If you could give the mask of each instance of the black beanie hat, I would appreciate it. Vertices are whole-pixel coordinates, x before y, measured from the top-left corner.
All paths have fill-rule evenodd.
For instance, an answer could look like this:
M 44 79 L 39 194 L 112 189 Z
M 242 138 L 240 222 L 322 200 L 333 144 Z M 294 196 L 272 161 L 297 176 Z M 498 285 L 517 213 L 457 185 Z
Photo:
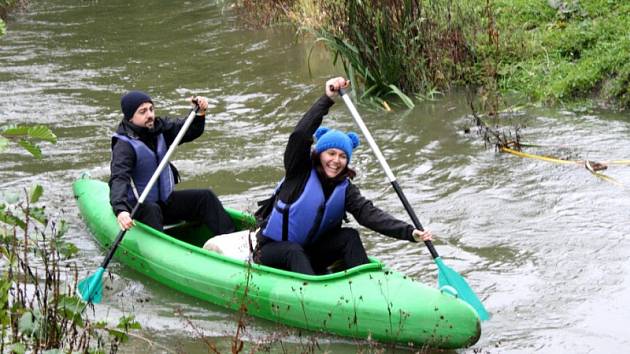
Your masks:
M 153 104 L 151 97 L 147 94 L 141 91 L 131 91 L 122 96 L 121 101 L 121 108 L 124 115 L 124 118 L 128 120 L 131 119 L 140 105 L 146 102 L 149 102 Z

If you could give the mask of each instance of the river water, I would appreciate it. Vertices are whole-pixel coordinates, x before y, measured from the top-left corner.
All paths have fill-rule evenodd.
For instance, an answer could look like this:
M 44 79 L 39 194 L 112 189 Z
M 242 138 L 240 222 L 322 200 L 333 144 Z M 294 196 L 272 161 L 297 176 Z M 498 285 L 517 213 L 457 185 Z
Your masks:
M 76 261 L 84 275 L 98 267 L 103 255 L 83 225 L 72 197 L 71 183 L 84 172 L 106 181 L 109 172 L 110 136 L 121 117 L 119 96 L 128 89 L 142 89 L 152 94 L 159 115 L 186 115 L 188 107 L 184 99 L 192 94 L 206 95 L 212 104 L 204 136 L 178 149 L 174 161 L 184 177 L 180 188 L 212 187 L 227 206 L 254 211 L 255 201 L 266 197 L 282 174 L 282 150 L 292 127 L 322 92 L 324 79 L 342 73 L 319 46 L 307 63 L 312 41 L 296 39 L 290 28 L 255 30 L 245 28 L 228 4 L 208 2 L 173 2 L 148 0 L 137 6 L 121 0 L 95 1 L 48 0 L 33 3 L 26 12 L 14 14 L 0 43 L 0 124 L 23 123 L 47 124 L 59 138 L 57 145 L 43 144 L 45 158 L 37 161 L 15 147 L 2 154 L 0 162 L 0 187 L 4 193 L 39 183 L 45 187 L 45 200 L 56 216 L 72 222 L 68 238 L 81 249 Z M 630 345 L 630 331 L 626 322 L 630 317 L 630 246 L 628 214 L 630 202 L 629 190 L 593 176 L 580 165 L 563 165 L 498 153 L 485 147 L 476 135 L 463 133 L 469 111 L 462 95 L 450 95 L 435 102 L 420 102 L 415 109 L 385 113 L 358 107 L 422 222 L 437 235 L 436 246 L 448 265 L 460 272 L 478 293 L 493 317 L 483 324 L 482 338 L 474 347 L 460 352 L 522 353 L 539 352 L 619 352 Z M 236 331 L 235 314 L 175 292 L 114 263 L 109 267 L 115 278 L 115 287 L 107 303 L 97 306 L 95 317 L 115 322 L 121 314 L 134 313 L 143 327 L 139 334 L 172 351 L 206 352 L 205 346 L 184 319 L 188 318 L 202 334 L 218 341 L 220 349 L 229 350 L 229 337 Z M 622 159 L 630 155 L 630 119 L 624 114 L 594 109 L 571 110 L 559 108 L 529 108 L 521 112 L 528 125 L 523 131 L 525 141 L 539 145 L 528 152 L 597 160 Z M 432 285 L 436 280 L 436 268 L 424 246 L 393 240 L 362 229 L 362 236 L 368 252 L 393 268 Z M 358 173 L 356 184 L 380 207 L 406 220 L 406 214 L 368 147 L 363 143 L 354 154 L 353 163 Z M 364 344 L 335 337 L 317 336 L 318 350 L 340 353 L 370 350 Z M 280 331 L 265 321 L 249 319 L 246 338 L 255 343 Z M 340 129 L 355 129 L 347 109 L 339 100 L 324 123 Z M 275 345 L 273 351 L 299 352 L 308 349 L 308 334 L 284 336 L 284 346 Z M 121 351 L 147 354 L 164 350 L 135 339 Z M 612 166 L 604 173 L 630 184 L 630 167 Z

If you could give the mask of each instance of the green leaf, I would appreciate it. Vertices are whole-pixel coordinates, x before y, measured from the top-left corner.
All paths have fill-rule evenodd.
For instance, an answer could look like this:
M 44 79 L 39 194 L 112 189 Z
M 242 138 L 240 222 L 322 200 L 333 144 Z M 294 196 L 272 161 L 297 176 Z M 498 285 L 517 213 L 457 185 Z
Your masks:
M 0 135 L 0 151 L 1 153 L 4 149 L 5 150 L 9 143 L 9 140 L 4 137 L 5 136 Z
M 59 349 L 52 349 L 44 351 L 43 350 L 42 354 L 64 354 L 64 352 Z
M 57 305 L 57 308 L 63 317 L 82 327 L 84 326 L 84 324 L 82 316 L 82 312 L 85 306 L 82 300 L 76 296 L 71 296 L 63 295 Z
M 8 280 L 0 277 L 0 304 L 6 304 L 9 300 L 9 290 L 11 287 L 11 282 Z M 0 325 L 3 329 L 7 327 L 11 321 L 10 309 L 0 309 Z
M 47 127 L 42 125 L 38 125 L 36 126 L 28 127 L 27 134 L 30 138 L 35 139 L 46 141 L 54 144 L 57 142 L 57 138 L 55 134 Z
M 4 208 L 0 208 L 0 222 L 10 225 L 16 226 L 24 230 L 26 229 L 26 223 L 17 217 L 13 215 L 9 212 L 4 210 Z
M 99 321 L 95 323 L 92 323 L 92 327 L 93 327 L 97 329 L 103 329 L 107 328 L 108 323 L 105 321 Z
M 42 207 L 31 207 L 30 210 L 30 214 L 29 214 L 31 218 L 37 221 L 43 225 L 45 225 L 49 222 L 45 214 L 45 209 Z
M 120 330 L 114 329 L 110 329 L 108 328 L 107 330 L 110 335 L 116 338 L 121 342 L 123 343 L 127 341 L 128 339 L 128 337 L 126 333 Z
M 2 135 L 3 135 L 7 137 L 23 137 L 27 136 L 28 132 L 28 127 L 24 126 L 12 125 L 7 127 L 2 131 Z
M 25 354 L 26 352 L 26 347 L 24 343 L 18 342 L 20 343 L 15 343 L 7 347 L 9 348 L 6 349 L 9 349 L 9 353 L 20 354 Z
M 38 159 L 42 157 L 41 149 L 38 146 L 28 140 L 22 139 L 17 143 L 21 146 L 26 150 L 31 153 L 34 157 Z
M 74 295 L 61 295 L 58 303 L 58 307 L 74 307 L 80 309 L 82 308 L 84 304 L 83 302 L 78 296 Z
M 32 140 L 39 141 L 39 140 L 53 143 L 57 143 L 57 136 L 47 127 L 42 125 L 30 126 L 24 126 L 12 125 L 0 131 L 0 135 L 3 139 L 0 143 L 0 148 L 4 148 L 8 143 L 11 138 L 16 139 L 20 139 L 17 143 L 37 158 L 41 158 L 41 150 Z
M 64 259 L 68 259 L 71 258 L 79 253 L 79 250 L 77 246 L 71 243 L 67 242 L 63 242 L 62 244 L 58 246 L 58 249 L 60 253 L 64 256 Z
M 8 242 L 9 233 L 8 235 L 8 232 L 7 234 L 5 229 L 0 228 L 0 244 L 4 244 Z M 9 258 L 10 256 L 8 253 L 8 251 L 4 246 L 0 245 L 0 260 L 4 257 Z M 0 300 L 2 300 L 2 295 L 1 291 L 2 287 L 2 278 L 0 278 Z M 2 313 L 0 310 L 0 320 L 2 317 Z M 0 301 L 0 303 L 5 303 L 3 302 Z
M 41 185 L 37 184 L 31 189 L 30 196 L 30 202 L 33 203 L 37 203 L 39 200 L 43 193 L 43 188 Z
M 135 322 L 135 317 L 134 315 L 130 315 L 128 316 L 122 316 L 119 320 L 119 324 L 118 322 L 117 328 L 126 329 L 124 330 L 133 329 L 141 329 L 141 325 L 136 320 Z
M 33 333 L 34 327 L 34 321 L 33 314 L 30 312 L 25 312 L 21 317 L 18 322 L 18 331 L 23 334 L 27 335 L 31 335 Z
M 360 99 L 362 100 L 366 99 L 372 95 L 378 88 L 378 84 L 374 84 L 366 90 L 365 91 L 362 95 Z
M 7 127 L 1 131 L 1 135 L 8 137 L 16 137 L 33 139 L 56 143 L 57 139 L 56 135 L 47 127 L 43 125 L 28 126 L 24 125 L 12 125 Z
M 61 221 L 55 224 L 55 234 L 56 238 L 60 239 L 63 238 L 63 237 L 69 229 L 69 225 L 68 224 L 65 220 L 61 220 Z
M 1 200 L 9 204 L 15 204 L 19 202 L 20 202 L 20 198 L 23 196 L 19 193 L 14 192 L 16 191 L 0 191 L 0 200 Z
M 407 107 L 411 109 L 415 107 L 415 105 L 411 99 L 399 89 L 396 85 L 390 84 L 389 87 L 393 93 L 399 97 Z
M 42 335 L 46 325 L 44 322 L 44 317 L 43 317 L 40 309 L 36 308 L 32 311 L 33 323 L 32 336 L 34 337 L 41 338 Z

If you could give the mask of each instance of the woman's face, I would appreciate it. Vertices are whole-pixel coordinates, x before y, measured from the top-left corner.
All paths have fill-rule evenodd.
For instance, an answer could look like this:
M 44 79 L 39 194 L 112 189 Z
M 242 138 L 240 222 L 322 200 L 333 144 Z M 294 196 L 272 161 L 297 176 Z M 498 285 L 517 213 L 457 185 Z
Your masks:
M 324 171 L 327 177 L 332 178 L 336 177 L 340 173 L 344 170 L 347 165 L 348 160 L 346 154 L 342 150 L 335 148 L 330 148 L 320 153 L 320 161 Z

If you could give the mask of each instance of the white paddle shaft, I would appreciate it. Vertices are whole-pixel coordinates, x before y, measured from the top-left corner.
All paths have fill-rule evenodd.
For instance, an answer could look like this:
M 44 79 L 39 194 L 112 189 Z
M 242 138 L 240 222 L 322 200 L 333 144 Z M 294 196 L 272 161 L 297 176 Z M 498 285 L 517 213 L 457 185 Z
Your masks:
M 395 182 L 396 178 L 392 172 L 382 153 L 373 138 L 367 127 L 361 118 L 350 98 L 349 95 L 342 91 L 342 97 L 344 101 L 349 109 L 356 123 L 359 127 L 368 143 L 370 147 L 376 156 L 384 171 L 387 177 L 391 183 Z

